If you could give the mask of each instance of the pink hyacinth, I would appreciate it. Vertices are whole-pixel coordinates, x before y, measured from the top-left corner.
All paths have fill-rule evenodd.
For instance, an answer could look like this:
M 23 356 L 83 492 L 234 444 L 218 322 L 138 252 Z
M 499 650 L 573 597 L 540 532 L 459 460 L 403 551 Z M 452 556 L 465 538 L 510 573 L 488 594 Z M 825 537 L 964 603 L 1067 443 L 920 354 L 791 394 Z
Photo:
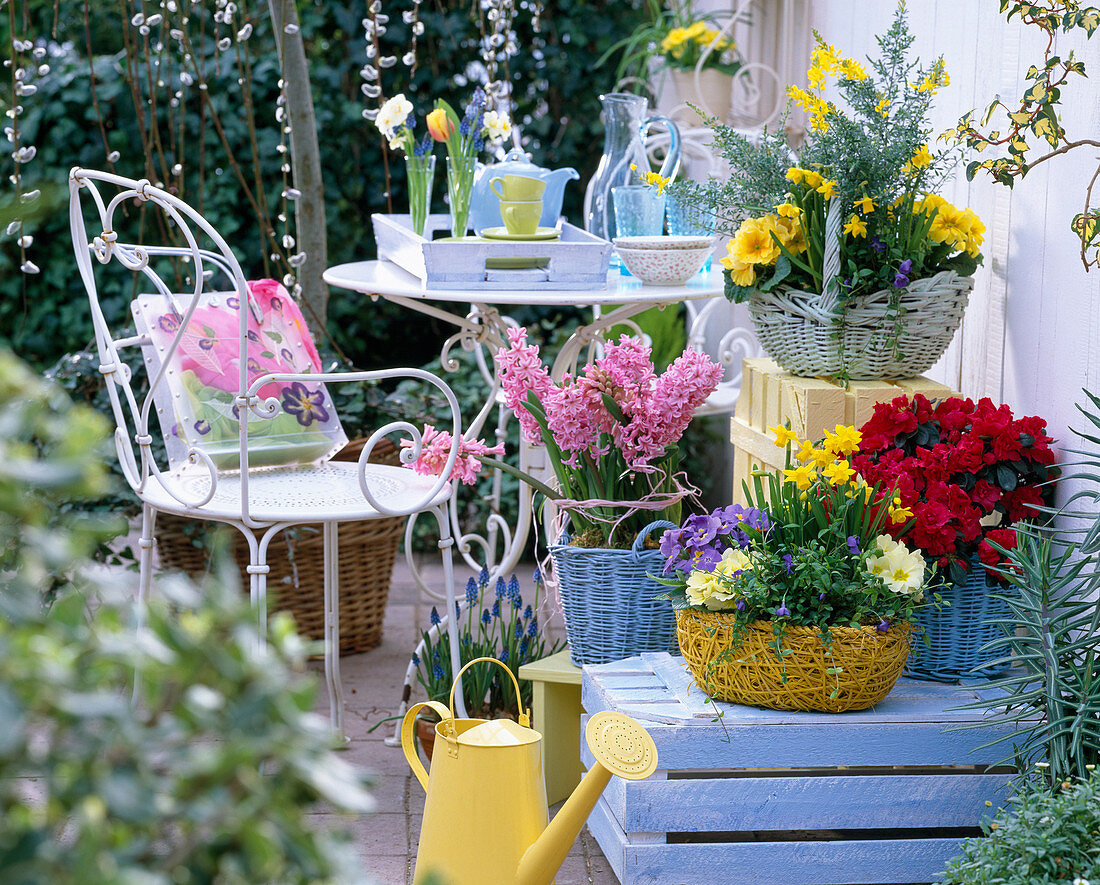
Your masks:
M 497 372 L 505 397 L 505 404 L 518 418 L 524 438 L 532 445 L 541 443 L 541 433 L 538 423 L 525 407 L 529 390 L 533 391 L 536 397 L 545 405 L 547 395 L 553 388 L 548 371 L 542 364 L 537 346 L 526 344 L 527 329 L 523 327 L 508 329 L 508 336 L 511 346 L 507 349 L 501 348 L 494 358 L 497 366 Z
M 415 461 L 408 465 L 420 475 L 441 475 L 444 469 L 452 447 L 452 435 L 445 431 L 438 431 L 431 425 L 425 425 L 422 437 L 422 447 L 420 455 Z M 472 485 L 476 480 L 476 475 L 481 467 L 481 463 L 474 455 L 504 455 L 504 444 L 488 447 L 482 440 L 470 441 L 461 438 L 457 457 L 450 478 L 458 478 L 463 484 Z M 413 447 L 413 441 L 405 439 L 401 441 L 402 447 Z
M 686 429 L 696 411 L 716 389 L 722 378 L 722 368 L 703 353 L 689 349 L 680 355 L 656 381 L 648 405 L 650 426 L 656 429 L 665 445 L 677 442 Z

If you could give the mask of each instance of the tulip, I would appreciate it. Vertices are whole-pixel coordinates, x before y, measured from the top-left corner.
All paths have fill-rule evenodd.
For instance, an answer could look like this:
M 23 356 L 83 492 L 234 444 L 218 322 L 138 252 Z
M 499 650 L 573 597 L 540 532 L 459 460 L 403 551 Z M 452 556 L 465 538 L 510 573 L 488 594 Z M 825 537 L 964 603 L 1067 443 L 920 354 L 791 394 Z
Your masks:
M 426 122 L 428 130 L 432 138 L 438 142 L 444 142 L 454 133 L 454 125 L 443 108 L 437 108 L 428 114 L 426 118 Z

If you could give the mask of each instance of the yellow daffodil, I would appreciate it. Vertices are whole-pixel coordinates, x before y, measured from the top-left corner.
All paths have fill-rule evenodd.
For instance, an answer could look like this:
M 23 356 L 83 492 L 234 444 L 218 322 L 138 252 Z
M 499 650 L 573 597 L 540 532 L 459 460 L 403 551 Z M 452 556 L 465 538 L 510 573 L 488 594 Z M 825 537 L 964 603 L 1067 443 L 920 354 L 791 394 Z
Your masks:
M 873 201 L 867 196 L 865 195 L 853 203 L 853 207 L 859 209 L 864 215 L 871 214 L 875 208 Z
M 784 218 L 797 218 L 801 212 L 800 208 L 796 205 L 789 202 L 785 202 L 776 206 L 776 214 Z
M 859 237 L 866 238 L 867 232 L 867 224 L 858 216 L 853 214 L 843 228 L 843 233 L 855 237 Z
M 823 445 L 825 449 L 837 455 L 850 455 L 858 451 L 862 438 L 862 433 L 853 426 L 836 424 L 834 433 L 826 433 Z
M 805 491 L 810 487 L 816 478 L 816 473 L 811 466 L 803 464 L 793 469 L 784 470 L 784 482 L 794 482 L 800 491 Z
M 838 192 L 837 184 L 835 180 L 827 179 L 829 180 L 824 180 L 814 189 L 823 195 L 826 200 L 832 199 Z
M 800 167 L 791 167 L 786 174 L 786 178 L 796 184 L 802 184 L 811 189 L 818 187 L 823 180 L 821 175 L 817 172 Z
M 931 163 L 933 159 L 927 144 L 919 147 L 914 153 L 909 162 L 914 168 L 919 169 L 925 168 Z
M 851 468 L 847 460 L 839 460 L 826 466 L 822 471 L 822 475 L 834 485 L 847 483 L 856 472 Z
M 797 435 L 787 427 L 780 425 L 768 428 L 768 431 L 775 434 L 775 445 L 781 449 L 791 443 L 798 444 L 800 441 Z
M 913 511 L 905 507 L 897 507 L 891 506 L 889 509 L 889 517 L 892 525 L 900 525 L 913 517 Z
M 810 458 L 815 466 L 819 469 L 823 468 L 834 461 L 835 457 L 834 453 L 825 448 L 811 450 L 810 454 Z
M 805 462 L 811 459 L 814 447 L 810 439 L 802 442 L 800 447 L 795 457 L 801 462 Z

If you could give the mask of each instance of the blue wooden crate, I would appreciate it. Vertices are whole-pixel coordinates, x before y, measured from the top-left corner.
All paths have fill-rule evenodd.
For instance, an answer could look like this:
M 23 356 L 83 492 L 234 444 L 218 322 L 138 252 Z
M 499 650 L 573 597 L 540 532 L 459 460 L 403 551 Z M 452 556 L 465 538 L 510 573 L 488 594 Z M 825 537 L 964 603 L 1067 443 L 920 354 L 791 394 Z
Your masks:
M 632 715 L 648 729 L 658 747 L 659 769 L 651 778 L 637 783 L 613 778 L 589 820 L 590 829 L 623 885 L 708 885 L 742 883 L 765 885 L 849 885 L 934 882 L 965 836 L 975 834 L 980 820 L 1008 796 L 1012 770 L 991 767 L 1011 751 L 1009 744 L 977 749 L 1003 731 L 991 726 L 962 731 L 945 731 L 953 726 L 980 721 L 980 712 L 945 710 L 978 698 L 978 689 L 903 679 L 875 710 L 837 714 L 782 712 L 708 701 L 684 667 L 682 658 L 656 653 L 583 669 L 582 704 L 587 716 L 605 709 Z M 584 765 L 593 761 L 582 746 Z

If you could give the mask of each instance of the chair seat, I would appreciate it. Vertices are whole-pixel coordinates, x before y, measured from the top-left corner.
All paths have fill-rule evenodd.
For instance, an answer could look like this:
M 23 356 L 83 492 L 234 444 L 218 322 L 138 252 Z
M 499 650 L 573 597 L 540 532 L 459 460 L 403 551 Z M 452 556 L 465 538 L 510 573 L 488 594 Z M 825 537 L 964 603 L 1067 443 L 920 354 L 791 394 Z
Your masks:
M 254 521 L 270 523 L 285 522 L 291 523 L 366 520 L 390 516 L 372 507 L 360 490 L 356 462 L 335 462 L 251 471 L 248 482 L 249 515 Z M 409 468 L 374 464 L 366 464 L 367 486 L 380 504 L 395 510 L 408 510 L 419 504 L 423 510 L 446 502 L 451 494 L 450 486 L 444 486 L 433 499 L 426 499 L 437 477 L 419 475 Z M 203 507 L 187 508 L 172 497 L 155 477 L 150 478 L 143 499 L 156 509 L 194 518 L 241 519 L 241 477 L 237 474 L 219 475 L 214 497 Z M 196 500 L 206 495 L 210 487 L 209 475 L 191 469 L 182 473 L 165 474 L 163 478 L 185 499 Z

